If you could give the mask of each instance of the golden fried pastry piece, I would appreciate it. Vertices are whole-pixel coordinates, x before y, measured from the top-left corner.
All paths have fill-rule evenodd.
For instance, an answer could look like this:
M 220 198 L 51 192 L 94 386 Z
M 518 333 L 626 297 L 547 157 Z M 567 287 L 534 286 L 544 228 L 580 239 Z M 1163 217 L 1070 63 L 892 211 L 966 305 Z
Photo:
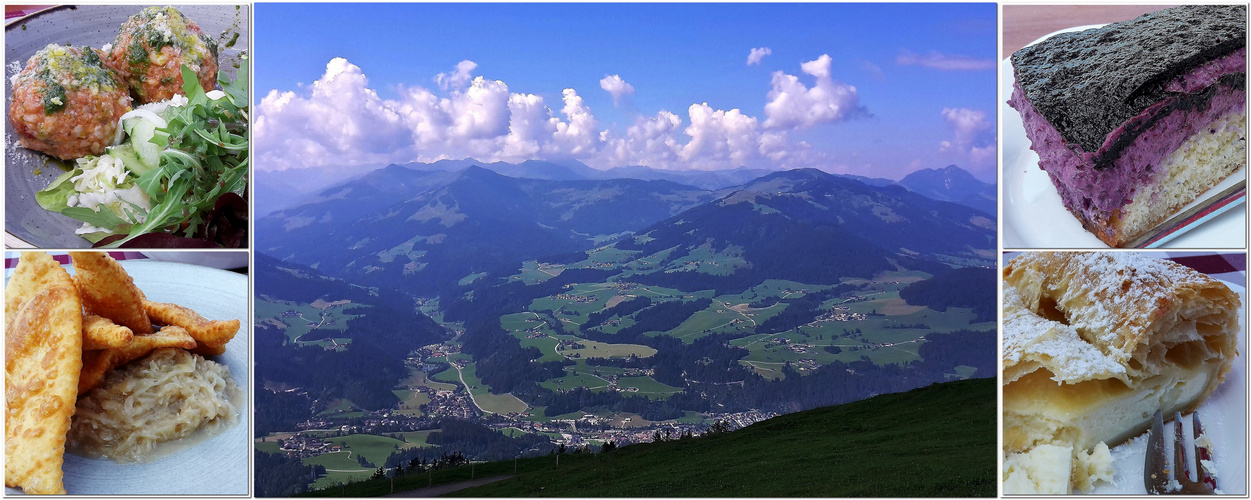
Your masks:
M 107 318 L 118 324 L 130 328 L 136 335 L 151 334 L 154 330 L 143 306 L 143 295 L 134 284 L 133 280 L 116 260 L 102 252 L 79 251 L 70 253 L 76 273 L 75 281 L 87 312 Z
M 1004 450 L 1018 453 L 1042 444 L 1069 444 L 1077 451 L 1091 449 L 1102 441 L 1113 446 L 1144 431 L 1157 408 L 1165 414 L 1191 411 L 1204 401 L 1224 379 L 1237 355 L 1238 313 L 1242 306 L 1239 296 L 1218 280 L 1170 261 L 1125 252 L 1042 252 L 1019 255 L 1004 266 L 1003 389 Z
M 45 288 L 20 305 L 6 327 L 6 379 L 5 464 L 6 486 L 19 487 L 29 494 L 65 494 L 62 469 L 66 437 L 75 407 L 79 377 L 82 364 L 82 305 L 75 287 L 64 285 L 53 285 Z
M 14 319 L 21 304 L 34 296 L 39 292 L 53 285 L 68 286 L 72 287 L 73 283 L 69 274 L 54 258 L 42 252 L 22 252 L 17 265 L 5 288 L 5 311 L 6 325 Z
M 83 320 L 83 350 L 87 351 L 121 347 L 130 343 L 134 333 L 128 328 L 118 325 L 111 320 L 91 313 L 85 313 Z
M 110 349 L 86 351 L 82 352 L 82 369 L 78 383 L 78 394 L 84 395 L 102 383 L 105 377 L 116 365 L 115 361 L 116 353 Z
M 220 355 L 224 353 L 226 344 L 231 340 L 238 331 L 240 324 L 239 320 L 222 321 L 218 320 L 207 320 L 193 310 L 176 304 L 155 302 L 144 300 L 143 305 L 149 317 L 157 323 L 182 327 L 195 339 L 197 346 L 191 351 L 203 355 Z
M 123 364 L 145 356 L 154 350 L 162 348 L 181 348 L 185 350 L 192 350 L 197 346 L 197 342 L 186 329 L 178 326 L 164 326 L 155 333 L 148 335 L 136 336 L 128 346 L 112 350 L 118 353 Z
M 115 368 L 145 356 L 156 349 L 165 348 L 179 348 L 192 351 L 196 346 L 196 342 L 184 328 L 173 326 L 167 326 L 150 335 L 135 335 L 128 344 L 123 347 L 83 352 L 83 368 L 78 387 L 79 394 L 84 394 L 99 386 L 110 371 Z

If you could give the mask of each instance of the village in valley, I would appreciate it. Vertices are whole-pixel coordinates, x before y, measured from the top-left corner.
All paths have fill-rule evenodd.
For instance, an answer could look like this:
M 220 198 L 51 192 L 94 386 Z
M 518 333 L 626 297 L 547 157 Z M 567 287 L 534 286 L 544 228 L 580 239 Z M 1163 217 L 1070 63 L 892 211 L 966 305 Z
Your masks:
M 534 299 L 523 312 L 503 314 L 497 323 L 525 349 L 539 354 L 534 363 L 560 363 L 565 375 L 538 381 L 539 386 L 556 394 L 578 391 L 663 401 L 703 382 L 688 378 L 685 388 L 663 384 L 648 363 L 635 362 L 657 355 L 657 348 L 615 339 L 639 320 L 637 314 L 607 314 L 636 299 L 646 304 L 708 304 L 663 333 L 688 345 L 710 335 L 728 339 L 725 344 L 749 353 L 737 362 L 769 380 L 813 373 L 830 362 L 866 361 L 881 365 L 916 361 L 921 337 L 930 331 L 982 327 L 967 308 L 942 312 L 908 304 L 898 296 L 900 289 L 925 277 L 924 273 L 885 273 L 874 280 L 848 281 L 843 290 L 823 297 L 806 321 L 772 331 L 761 327 L 798 299 L 834 288 L 772 279 L 738 294 L 717 295 L 708 290 L 693 292 L 623 281 L 568 284 L 553 294 Z M 347 400 L 326 401 L 306 394 L 322 411 L 292 428 L 258 437 L 256 448 L 326 468 L 312 486 L 318 489 L 369 477 L 396 452 L 441 445 L 426 440 L 450 418 L 475 423 L 507 436 L 544 436 L 546 445 L 522 453 L 545 454 L 556 448 L 593 451 L 607 443 L 617 446 L 700 435 L 715 423 L 734 430 L 777 416 L 774 412 L 757 410 L 719 413 L 680 412 L 678 417 L 651 421 L 638 414 L 597 407 L 568 407 L 550 416 L 546 407 L 534 407 L 511 393 L 496 393 L 478 376 L 478 360 L 462 350 L 463 324 L 441 323 L 453 338 L 411 351 L 403 362 L 410 375 L 391 390 L 401 402 L 394 408 L 368 411 Z M 342 301 L 318 301 L 312 304 L 259 300 L 257 321 L 281 327 L 290 343 L 338 351 L 353 342 L 343 329 L 351 318 L 369 313 L 369 307 Z M 528 262 L 515 277 L 532 285 L 558 275 L 567 267 Z M 423 313 L 440 319 L 437 300 L 420 301 Z

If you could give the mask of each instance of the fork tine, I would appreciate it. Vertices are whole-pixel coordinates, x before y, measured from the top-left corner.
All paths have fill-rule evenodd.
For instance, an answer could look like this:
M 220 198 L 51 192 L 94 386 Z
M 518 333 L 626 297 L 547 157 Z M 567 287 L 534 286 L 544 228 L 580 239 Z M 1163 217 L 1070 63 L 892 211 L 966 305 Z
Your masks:
M 1212 462 L 1211 450 L 1206 445 L 1211 443 L 1205 439 L 1201 439 L 1201 436 L 1205 436 L 1204 430 L 1201 424 L 1198 412 L 1197 411 L 1192 414 L 1192 430 L 1194 438 L 1195 456 L 1195 467 L 1199 481 L 1215 491 L 1217 485 L 1215 480 L 1208 472 L 1202 461 Z
M 1158 409 L 1153 416 L 1151 429 L 1148 440 L 1144 471 L 1144 481 L 1147 492 L 1153 494 L 1162 494 L 1168 491 L 1169 475 L 1168 459 L 1165 449 L 1164 442 L 1162 413 Z
M 1186 453 L 1183 422 L 1180 412 L 1175 413 L 1174 440 L 1174 458 L 1173 463 L 1174 479 L 1179 483 L 1183 485 L 1191 483 L 1190 464 L 1186 457 Z
M 1175 460 L 1173 467 L 1175 472 L 1174 476 L 1180 487 L 1177 493 L 1192 495 L 1200 495 L 1213 494 L 1215 490 L 1215 481 L 1207 473 L 1200 460 L 1210 460 L 1210 456 L 1207 452 L 1206 447 L 1201 445 L 1205 440 L 1200 439 L 1203 434 L 1201 425 L 1198 420 L 1196 411 L 1192 416 L 1192 428 L 1194 436 L 1193 446 L 1195 455 L 1194 468 L 1196 472 L 1196 480 L 1191 480 L 1190 475 L 1191 463 L 1186 460 L 1186 448 L 1184 438 L 1183 423 L 1179 412 L 1176 416 L 1177 423 L 1176 430 L 1176 438 L 1174 446 L 1175 454 Z

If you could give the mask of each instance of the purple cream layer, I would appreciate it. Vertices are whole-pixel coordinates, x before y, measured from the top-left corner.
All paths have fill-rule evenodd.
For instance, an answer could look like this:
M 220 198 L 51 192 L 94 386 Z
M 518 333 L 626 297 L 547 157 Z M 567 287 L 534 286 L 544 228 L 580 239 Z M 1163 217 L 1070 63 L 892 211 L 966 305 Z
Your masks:
M 1050 175 L 1068 209 L 1083 219 L 1083 224 L 1093 231 L 1090 222 L 1106 223 L 1115 210 L 1131 203 L 1138 187 L 1151 182 L 1161 161 L 1193 135 L 1224 115 L 1244 111 L 1246 99 L 1245 88 L 1217 94 L 1206 107 L 1184 111 L 1176 110 L 1162 118 L 1125 148 L 1110 168 L 1099 170 L 1093 169 L 1094 159 L 1114 144 L 1130 125 L 1152 119 L 1171 102 L 1167 99 L 1151 106 L 1109 134 L 1098 152 L 1084 152 L 1079 146 L 1065 142 L 1059 132 L 1031 104 L 1017 81 L 1008 104 L 1020 112 L 1031 147 L 1040 157 L 1039 166 Z M 1195 68 L 1170 84 L 1168 90 L 1193 92 L 1214 84 L 1222 75 L 1246 72 L 1245 48 Z
M 1246 62 L 1246 48 L 1241 48 L 1227 55 L 1197 66 L 1185 74 L 1179 77 L 1165 87 L 1166 91 L 1191 93 L 1205 88 L 1215 83 L 1223 75 L 1233 73 L 1245 72 Z

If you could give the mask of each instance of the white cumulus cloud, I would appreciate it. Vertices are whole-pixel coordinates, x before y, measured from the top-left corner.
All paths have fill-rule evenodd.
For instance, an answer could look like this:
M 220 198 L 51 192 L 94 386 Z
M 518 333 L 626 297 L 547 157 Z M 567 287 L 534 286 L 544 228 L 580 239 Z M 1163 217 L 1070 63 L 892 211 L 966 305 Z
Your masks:
M 433 78 L 441 89 L 457 88 L 462 86 L 472 79 L 472 71 L 478 66 L 474 61 L 464 60 L 457 64 L 456 69 L 449 73 L 440 73 Z
M 759 65 L 765 56 L 771 55 L 772 51 L 769 47 L 762 47 L 758 48 L 752 48 L 749 53 L 746 63 L 748 65 Z
M 613 97 L 614 105 L 621 105 L 624 99 L 633 94 L 635 90 L 633 86 L 623 80 L 618 74 L 606 76 L 600 80 L 600 85 L 602 89 L 610 93 Z
M 763 125 L 767 128 L 788 129 L 802 129 L 822 123 L 838 121 L 865 113 L 864 108 L 860 105 L 856 87 L 832 80 L 830 71 L 832 59 L 827 53 L 817 59 L 800 64 L 802 72 L 815 78 L 815 84 L 810 88 L 800 81 L 799 77 L 779 71 L 773 73 L 770 93 L 764 109 L 767 117 Z
M 553 138 L 557 148 L 554 153 L 572 156 L 580 156 L 592 154 L 596 151 L 599 139 L 598 123 L 591 111 L 573 88 L 563 89 L 562 96 L 564 104 L 561 111 L 566 117 L 567 121 L 555 120 L 555 130 Z
M 951 155 L 957 159 L 964 160 L 971 170 L 993 169 L 997 162 L 997 152 L 995 123 L 984 111 L 966 108 L 944 108 L 941 114 L 953 133 L 953 138 L 939 142 L 939 152 Z
M 742 166 L 750 163 L 758 157 L 759 145 L 759 127 L 757 119 L 743 113 L 737 109 L 727 111 L 713 108 L 706 103 L 692 105 L 687 109 L 691 124 L 683 131 L 691 139 L 681 150 L 679 157 L 696 168 L 707 168 L 719 164 L 728 164 L 734 166 Z
M 707 103 L 690 104 L 685 116 L 664 109 L 650 116 L 635 115 L 623 130 L 613 123 L 605 128 L 575 88 L 563 89 L 558 102 L 547 102 L 541 94 L 513 91 L 505 82 L 471 74 L 479 67 L 472 61 L 462 61 L 454 70 L 434 76 L 435 88 L 397 84 L 394 99 L 384 99 L 373 89 L 361 68 L 340 57 L 330 60 L 323 74 L 310 86 L 292 91 L 271 90 L 256 107 L 254 139 L 257 170 L 271 170 L 336 165 L 345 167 L 471 157 L 485 162 L 536 159 L 577 159 L 599 169 L 633 164 L 672 169 L 764 168 L 788 168 L 822 165 L 826 158 L 806 143 L 790 140 L 787 128 L 837 119 L 858 108 L 854 89 L 830 80 L 829 57 L 803 64 L 802 70 L 818 80 L 812 90 L 797 81 L 779 83 L 777 74 L 765 122 L 738 109 L 717 109 Z M 616 74 L 601 80 L 601 88 L 622 99 L 633 89 Z M 779 103 L 801 108 L 826 107 L 784 119 Z
M 682 118 L 671 112 L 663 110 L 651 117 L 637 116 L 634 123 L 629 127 L 623 137 L 616 138 L 609 136 L 602 160 L 611 165 L 646 165 L 656 168 L 668 169 L 681 167 L 679 156 L 681 145 L 678 140 Z
M 270 91 L 259 103 L 253 132 L 258 154 L 257 163 L 283 169 L 292 166 L 302 166 L 306 160 L 321 164 L 328 159 L 350 158 L 352 164 L 386 161 L 393 154 L 403 154 L 412 146 L 404 119 L 392 106 L 378 96 L 368 85 L 368 80 L 360 68 L 341 58 L 335 58 L 328 63 L 323 76 L 312 85 L 311 93 L 304 98 L 291 91 Z

